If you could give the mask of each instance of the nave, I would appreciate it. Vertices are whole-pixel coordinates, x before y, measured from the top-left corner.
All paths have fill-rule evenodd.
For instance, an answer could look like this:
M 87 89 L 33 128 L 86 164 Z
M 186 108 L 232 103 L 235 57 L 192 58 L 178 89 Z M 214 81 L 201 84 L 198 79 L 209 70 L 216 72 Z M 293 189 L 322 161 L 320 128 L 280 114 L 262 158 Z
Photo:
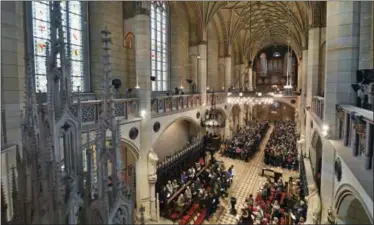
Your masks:
M 287 166 L 283 169 L 280 167 L 268 166 L 264 162 L 265 149 L 274 147 L 277 140 L 284 145 L 293 142 L 287 140 L 282 142 L 278 140 L 280 137 L 279 133 L 289 128 L 292 123 L 288 122 L 276 122 L 276 125 L 270 123 L 267 130 L 257 148 L 258 149 L 248 161 L 243 161 L 241 157 L 235 158 L 227 157 L 225 153 L 222 149 L 214 154 L 214 161 L 218 162 L 226 168 L 233 168 L 232 173 L 233 178 L 231 184 L 225 193 L 214 199 L 211 205 L 204 203 L 200 200 L 196 201 L 192 200 L 192 206 L 188 206 L 186 211 L 178 219 L 175 213 L 170 220 L 161 217 L 161 223 L 195 224 L 298 224 L 305 222 L 306 213 L 306 209 L 300 214 L 297 207 L 295 212 L 294 206 L 299 207 L 299 203 L 306 204 L 299 200 L 300 187 L 296 185 L 300 176 L 296 168 L 291 170 Z M 286 156 L 289 151 L 285 148 L 279 148 L 278 146 L 279 151 Z M 244 221 L 244 218 L 249 211 L 252 218 L 250 221 Z M 211 187 L 215 187 L 214 181 L 210 181 L 207 190 Z M 233 197 L 235 200 L 235 213 L 233 213 L 232 206 Z M 246 132 L 242 132 L 233 139 L 240 138 Z M 286 184 L 296 178 L 295 182 L 290 185 Z M 279 214 L 273 209 L 278 205 Z M 280 183 L 284 191 L 278 191 Z M 220 203 L 216 206 L 213 206 L 216 200 Z M 204 183 L 204 179 L 199 179 L 199 183 Z M 176 202 L 178 209 L 180 197 Z M 252 204 L 248 204 L 249 199 L 253 200 Z M 273 131 L 275 126 L 278 131 Z M 221 148 L 226 148 L 223 143 Z M 269 192 L 269 195 L 262 193 Z M 278 133 L 275 137 L 273 133 Z M 287 157 L 284 157 L 286 162 Z

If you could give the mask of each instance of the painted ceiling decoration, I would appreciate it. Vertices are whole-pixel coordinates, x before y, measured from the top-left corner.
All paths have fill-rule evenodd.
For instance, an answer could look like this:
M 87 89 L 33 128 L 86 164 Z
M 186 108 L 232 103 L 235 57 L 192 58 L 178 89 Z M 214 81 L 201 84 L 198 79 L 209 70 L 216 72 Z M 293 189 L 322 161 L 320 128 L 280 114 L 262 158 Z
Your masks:
M 281 45 L 287 45 L 287 40 L 290 39 L 290 46 L 295 52 L 298 57 L 301 57 L 301 52 L 307 45 L 307 36 L 309 28 L 317 26 L 323 26 L 325 20 L 323 11 L 326 7 L 326 2 L 313 2 L 255 1 L 222 1 L 218 2 L 208 1 L 202 1 L 198 2 L 184 2 L 191 20 L 200 36 L 200 41 L 204 40 L 204 33 L 209 24 L 214 24 L 217 29 L 218 35 L 223 43 L 233 43 L 232 48 L 241 51 L 240 56 L 250 60 L 262 49 L 267 46 L 276 44 Z

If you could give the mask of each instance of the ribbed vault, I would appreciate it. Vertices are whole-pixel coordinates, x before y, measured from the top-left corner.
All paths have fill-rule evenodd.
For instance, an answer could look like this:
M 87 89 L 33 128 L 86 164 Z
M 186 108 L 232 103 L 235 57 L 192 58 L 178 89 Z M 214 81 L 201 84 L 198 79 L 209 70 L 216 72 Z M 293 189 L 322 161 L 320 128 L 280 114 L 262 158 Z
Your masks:
M 325 3 L 321 2 L 303 2 L 265 1 L 245 1 L 241 2 L 233 1 L 217 2 L 209 1 L 185 2 L 188 9 L 191 20 L 195 25 L 193 29 L 198 29 L 194 32 L 199 34 L 198 40 L 204 40 L 204 32 L 210 23 L 214 23 L 216 27 L 222 42 L 231 43 L 234 51 L 238 49 L 241 53 L 235 52 L 241 57 L 241 61 L 253 58 L 259 50 L 267 46 L 276 44 L 281 45 L 286 45 L 290 40 L 290 46 L 300 58 L 302 49 L 307 46 L 307 35 L 309 27 L 321 19 L 315 17 L 321 17 L 321 11 Z M 229 49 L 226 47 L 225 52 L 229 54 Z

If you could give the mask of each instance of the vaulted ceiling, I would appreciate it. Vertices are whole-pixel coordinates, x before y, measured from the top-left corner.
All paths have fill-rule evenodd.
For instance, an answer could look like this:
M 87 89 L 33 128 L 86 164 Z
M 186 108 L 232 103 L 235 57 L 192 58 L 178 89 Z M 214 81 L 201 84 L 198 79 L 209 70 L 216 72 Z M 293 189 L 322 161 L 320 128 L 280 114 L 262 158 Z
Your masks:
M 270 45 L 279 44 L 287 45 L 290 41 L 290 45 L 299 57 L 304 46 L 307 46 L 307 35 L 309 27 L 315 19 L 316 12 L 321 10 L 324 6 L 324 2 L 300 2 L 264 1 L 245 1 L 241 2 L 237 1 L 201 1 L 199 2 L 184 2 L 189 13 L 191 21 L 196 27 L 200 33 L 212 22 L 216 26 L 218 35 L 223 42 L 228 43 L 232 43 L 233 47 L 240 50 L 240 56 L 251 60 L 261 49 Z

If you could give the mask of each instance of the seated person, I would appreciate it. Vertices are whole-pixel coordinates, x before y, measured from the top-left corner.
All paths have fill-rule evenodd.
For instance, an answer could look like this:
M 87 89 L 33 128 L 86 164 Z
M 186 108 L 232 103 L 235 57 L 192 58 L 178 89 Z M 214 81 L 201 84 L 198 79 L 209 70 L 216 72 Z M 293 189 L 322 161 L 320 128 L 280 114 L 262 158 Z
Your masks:
M 201 166 L 199 162 L 197 162 L 195 163 L 196 171 L 200 171 L 201 170 Z
M 190 204 L 192 200 L 192 193 L 189 186 L 187 186 L 185 191 L 185 195 L 187 204 Z
M 197 188 L 194 182 L 191 184 L 191 188 L 190 188 L 192 195 L 193 198 L 196 199 L 198 198 L 198 193 L 199 193 Z
M 176 179 L 174 179 L 172 183 L 172 185 L 174 192 L 178 190 L 179 186 Z
M 177 200 L 177 211 L 180 213 L 182 213 L 186 202 L 186 198 L 185 200 L 184 194 L 180 194 Z
M 280 211 L 280 206 L 277 200 L 275 200 L 274 204 L 272 206 L 272 216 L 273 218 L 276 217 L 280 218 L 282 215 Z
M 201 183 L 200 178 L 197 178 L 195 184 L 196 182 L 196 187 L 198 190 L 201 189 Z
M 172 184 L 170 180 L 169 180 L 166 186 L 168 193 L 169 196 L 173 194 L 174 193 L 174 189 Z
M 181 178 L 181 183 L 184 184 L 187 182 L 187 176 L 185 171 L 183 171 L 181 175 L 181 176 L 180 180 Z
M 166 186 L 164 186 L 160 192 L 159 196 L 160 204 L 160 208 L 162 212 L 164 208 L 167 203 L 167 201 L 170 196 L 167 190 Z
M 256 219 L 260 220 L 261 221 L 263 219 L 264 215 L 262 208 L 259 206 L 258 207 L 257 205 L 256 210 L 253 214 L 255 215 Z

